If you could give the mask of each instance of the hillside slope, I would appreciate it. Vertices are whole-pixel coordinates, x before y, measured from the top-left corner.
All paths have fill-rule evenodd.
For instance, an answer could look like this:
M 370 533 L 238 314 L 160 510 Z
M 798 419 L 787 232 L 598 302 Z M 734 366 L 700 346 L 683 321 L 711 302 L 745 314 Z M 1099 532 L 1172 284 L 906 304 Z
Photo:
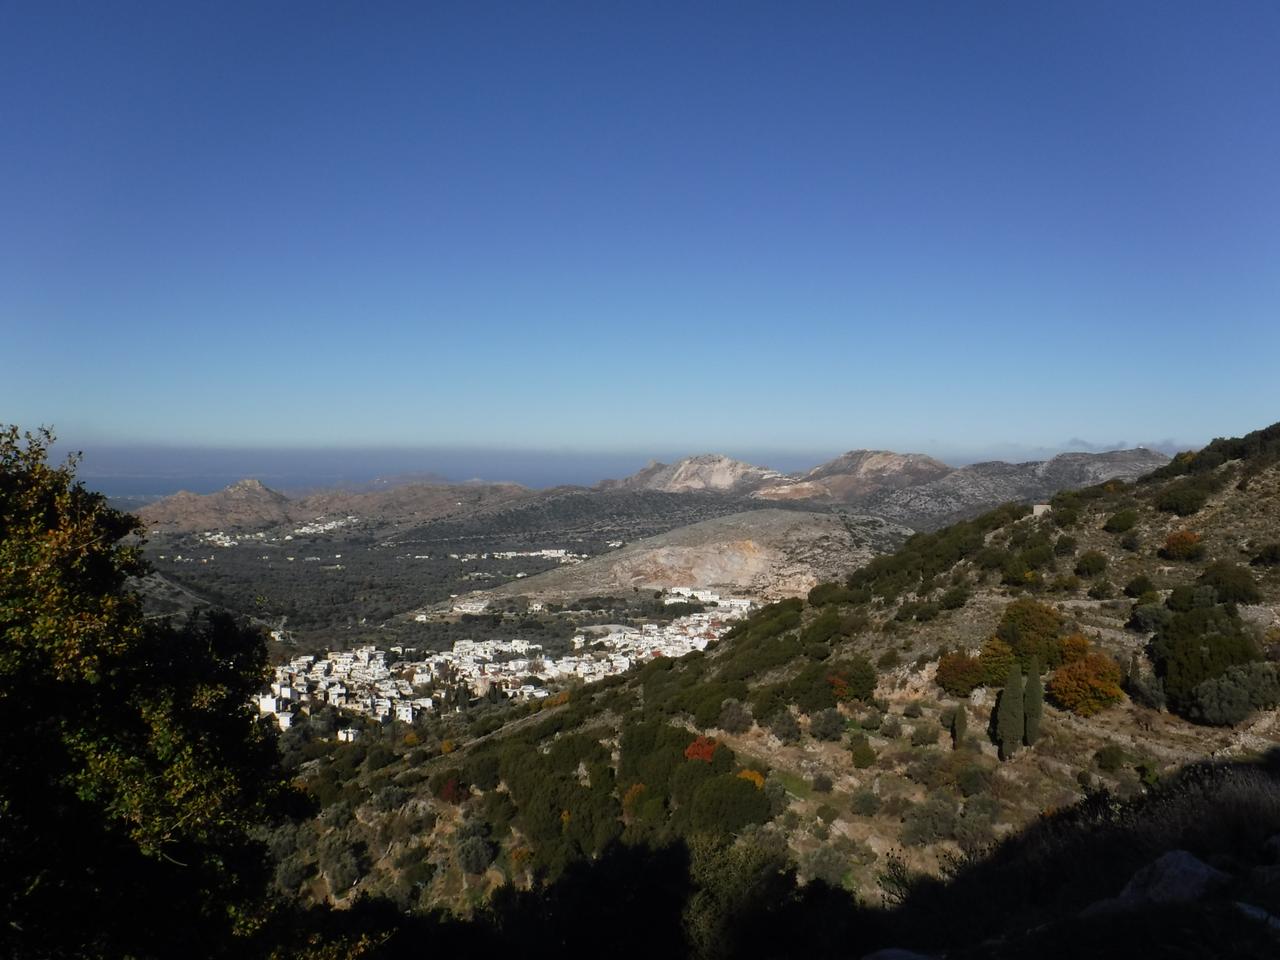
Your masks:
M 1131 481 L 1166 464 L 1169 458 L 1157 452 L 1140 448 L 1099 454 L 1067 453 L 1047 460 L 1012 464 L 999 461 L 979 463 L 956 469 L 943 476 L 918 485 L 903 485 L 875 491 L 859 503 L 863 509 L 910 525 L 918 529 L 933 529 L 1000 503 L 1015 501 L 1045 501 L 1058 491 L 1112 480 Z
M 652 661 L 620 678 L 550 697 L 502 728 L 500 716 L 444 717 L 426 745 L 377 769 L 434 823 L 422 838 L 395 841 L 359 881 L 355 892 L 392 891 L 415 855 L 433 864 L 421 903 L 458 905 L 462 891 L 537 887 L 537 880 L 623 844 L 689 843 L 695 889 L 720 875 L 737 896 L 783 868 L 906 912 L 866 918 L 862 936 L 965 955 L 1012 955 L 1054 924 L 1129 944 L 1129 924 L 1164 943 L 1169 938 L 1145 901 L 1113 903 L 1130 872 L 1179 843 L 1217 864 L 1232 901 L 1197 892 L 1179 909 L 1176 939 L 1201 956 L 1230 956 L 1268 934 L 1231 904 L 1280 914 L 1264 841 L 1280 832 L 1280 809 L 1265 762 L 1280 746 L 1280 682 L 1273 659 L 1280 644 L 1280 430 L 1279 426 L 1177 459 L 1133 484 L 1116 481 L 1056 496 L 1048 516 L 1014 505 L 924 536 L 796 599 L 766 606 L 704 653 Z M 313 775 L 357 806 L 357 819 L 318 827 L 318 843 L 372 845 L 387 818 L 362 773 L 321 766 Z M 689 935 L 699 955 L 716 956 L 711 938 L 728 920 L 690 892 Z M 947 888 L 947 875 L 979 877 L 985 861 L 1007 864 L 986 874 L 1006 892 L 997 904 L 971 888 Z M 1178 772 L 1208 758 L 1242 772 L 1238 777 Z M 483 876 L 465 868 L 475 836 L 486 838 Z M 824 899 L 827 918 L 854 908 Z M 1101 847 L 1087 832 L 1106 827 Z M 315 863 L 305 843 L 296 856 Z
M 455 484 L 415 483 L 372 491 L 323 491 L 295 499 L 248 478 L 212 494 L 200 495 L 183 491 L 144 507 L 137 512 L 149 532 L 176 533 L 219 530 L 234 531 L 258 531 L 330 518 L 354 515 L 371 526 L 398 525 L 461 515 L 532 496 L 534 492 L 514 484 Z
M 639 541 L 572 567 L 554 570 L 494 590 L 496 596 L 524 595 L 542 598 L 572 598 L 638 589 L 649 590 L 686 586 L 748 592 L 757 596 L 781 597 L 804 594 L 817 583 L 898 545 L 912 532 L 907 528 L 872 517 L 859 517 L 791 510 L 761 509 L 707 520 Z

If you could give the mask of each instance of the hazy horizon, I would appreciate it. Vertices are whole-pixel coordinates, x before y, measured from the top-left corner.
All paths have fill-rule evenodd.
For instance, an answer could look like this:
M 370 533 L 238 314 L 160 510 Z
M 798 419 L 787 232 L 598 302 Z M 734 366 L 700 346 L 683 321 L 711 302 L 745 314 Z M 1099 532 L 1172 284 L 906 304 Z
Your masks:
M 362 487 L 376 480 L 399 480 L 512 482 L 537 489 L 562 485 L 589 485 L 630 475 L 654 460 L 670 463 L 688 456 L 716 453 L 785 473 L 801 473 L 850 449 L 802 451 L 716 449 L 640 451 L 616 451 L 459 448 L 341 448 L 187 447 L 175 445 L 92 445 L 84 449 L 77 475 L 89 486 L 114 497 L 156 497 L 179 491 L 208 494 L 247 477 L 288 493 L 343 486 Z M 1076 439 L 1050 448 L 1005 443 L 966 456 L 955 451 L 944 457 L 927 450 L 897 449 L 901 453 L 924 453 L 955 467 L 990 460 L 1022 461 L 1044 459 L 1062 452 L 1098 452 L 1142 446 L 1168 453 L 1191 446 L 1167 440 L 1157 442 L 1096 444 Z M 54 448 L 60 458 L 78 449 L 61 441 Z

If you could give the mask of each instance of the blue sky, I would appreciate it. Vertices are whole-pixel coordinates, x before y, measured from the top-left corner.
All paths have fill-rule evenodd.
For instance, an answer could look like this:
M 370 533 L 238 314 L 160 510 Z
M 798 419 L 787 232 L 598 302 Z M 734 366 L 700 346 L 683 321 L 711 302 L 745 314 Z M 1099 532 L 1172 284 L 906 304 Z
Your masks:
M 70 444 L 429 446 L 614 451 L 914 449 L 944 455 L 1067 442 L 1202 441 L 1280 420 L 1280 7 L 1273 3 L 507 3 L 46 3 L 0 4 L 0 326 L 9 359 L 0 382 L 0 421 L 53 424 Z

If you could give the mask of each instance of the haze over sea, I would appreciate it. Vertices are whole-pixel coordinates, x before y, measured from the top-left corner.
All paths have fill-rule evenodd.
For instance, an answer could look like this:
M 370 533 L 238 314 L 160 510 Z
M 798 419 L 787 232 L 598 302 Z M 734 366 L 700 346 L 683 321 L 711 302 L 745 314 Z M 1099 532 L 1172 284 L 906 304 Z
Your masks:
M 301 492 L 325 488 L 378 486 L 403 482 L 463 482 L 474 480 L 517 483 L 537 489 L 566 484 L 593 485 L 604 479 L 628 476 L 653 459 L 669 462 L 707 451 L 679 450 L 599 452 L 567 449 L 534 450 L 473 448 L 229 448 L 136 446 L 97 446 L 84 451 L 80 476 L 88 486 L 116 498 L 153 499 L 183 490 L 206 494 L 251 477 L 278 491 Z M 1097 452 L 1139 445 L 1123 442 L 1096 444 L 1076 439 L 1055 448 L 1006 445 L 983 451 L 926 451 L 955 466 L 994 458 L 1016 461 L 1047 458 L 1063 450 Z M 801 473 L 840 454 L 842 450 L 789 451 L 765 450 L 725 450 L 716 452 L 787 473 Z M 1164 440 L 1140 444 L 1169 453 L 1191 445 Z M 73 451 L 61 444 L 60 456 Z

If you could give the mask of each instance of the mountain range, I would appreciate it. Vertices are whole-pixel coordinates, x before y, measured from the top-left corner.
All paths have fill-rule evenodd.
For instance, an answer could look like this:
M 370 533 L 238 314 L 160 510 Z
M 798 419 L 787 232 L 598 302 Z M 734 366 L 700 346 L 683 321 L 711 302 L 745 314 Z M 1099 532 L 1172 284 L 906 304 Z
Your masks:
M 1047 460 L 1018 463 L 995 461 L 954 468 L 923 454 L 853 450 L 801 474 L 789 474 L 715 454 L 694 455 L 670 464 L 652 462 L 632 476 L 600 482 L 588 492 L 613 494 L 642 493 L 714 495 L 744 500 L 746 509 L 765 506 L 770 502 L 803 503 L 813 509 L 850 507 L 919 529 L 930 529 L 1004 501 L 1042 499 L 1061 489 L 1113 479 L 1132 480 L 1168 462 L 1166 455 L 1144 448 L 1103 453 L 1065 453 Z M 261 529 L 344 513 L 392 525 L 459 517 L 505 505 L 560 496 L 572 486 L 539 491 L 508 483 L 407 483 L 366 492 L 328 491 L 292 498 L 248 478 L 207 496 L 181 492 L 137 511 L 151 531 L 180 532 L 213 529 Z

